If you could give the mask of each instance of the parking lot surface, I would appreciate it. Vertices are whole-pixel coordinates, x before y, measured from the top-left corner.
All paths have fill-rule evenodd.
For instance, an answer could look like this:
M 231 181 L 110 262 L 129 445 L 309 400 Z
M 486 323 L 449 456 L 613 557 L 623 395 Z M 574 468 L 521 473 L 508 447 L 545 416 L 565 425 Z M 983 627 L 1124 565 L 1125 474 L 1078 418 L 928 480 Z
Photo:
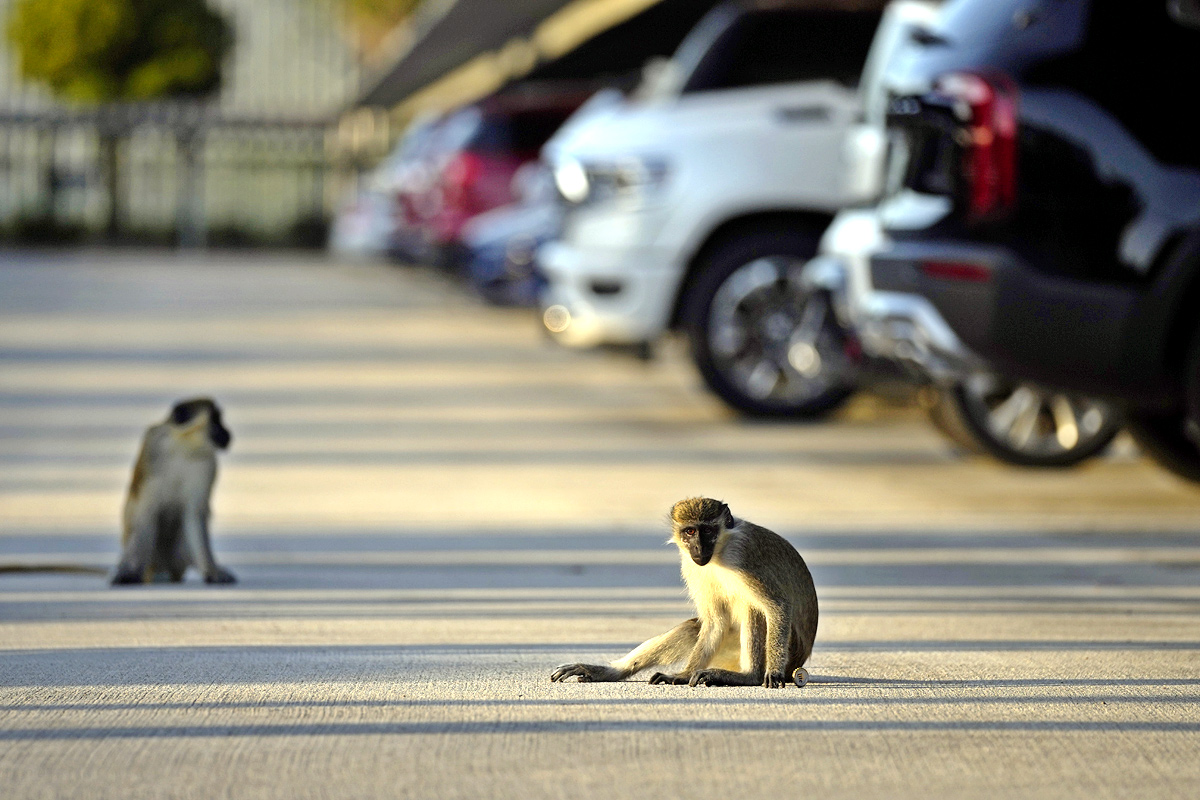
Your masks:
M 1021 471 L 953 452 L 915 410 L 864 396 L 827 423 L 791 424 L 739 420 L 705 392 L 677 343 L 651 361 L 557 349 L 540 334 L 529 311 L 486 308 L 436 273 L 387 265 L 338 264 L 303 255 L 7 254 L 0 254 L 0 780 L 4 797 L 713 797 L 1194 797 L 1200 770 L 1200 491 L 1165 474 L 1122 441 L 1109 456 L 1071 471 Z M 722 498 L 740 515 L 787 535 L 813 568 L 822 612 L 808 687 L 780 690 L 549 683 L 556 663 L 607 660 L 690 615 L 664 518 L 672 502 L 697 493 Z M 240 583 L 109 589 L 104 574 L 116 561 L 120 507 L 142 429 L 165 416 L 171 402 L 196 393 L 217 397 L 234 436 L 214 494 L 214 547 Z

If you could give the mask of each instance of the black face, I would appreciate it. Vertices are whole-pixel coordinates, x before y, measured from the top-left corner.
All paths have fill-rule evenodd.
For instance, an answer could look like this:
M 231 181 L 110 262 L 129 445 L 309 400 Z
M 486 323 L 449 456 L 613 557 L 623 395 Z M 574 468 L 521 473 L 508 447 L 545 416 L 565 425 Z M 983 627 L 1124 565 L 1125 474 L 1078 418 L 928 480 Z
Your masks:
M 679 528 L 678 536 L 694 562 L 700 566 L 706 565 L 712 558 L 720 531 L 719 526 L 709 523 L 695 523 L 685 525 Z
M 209 421 L 208 430 L 209 438 L 218 449 L 227 449 L 232 439 L 231 433 L 223 426 L 221 410 L 213 401 L 206 399 L 195 399 L 178 403 L 172 408 L 170 420 L 174 425 L 185 425 L 202 412 L 207 412 Z

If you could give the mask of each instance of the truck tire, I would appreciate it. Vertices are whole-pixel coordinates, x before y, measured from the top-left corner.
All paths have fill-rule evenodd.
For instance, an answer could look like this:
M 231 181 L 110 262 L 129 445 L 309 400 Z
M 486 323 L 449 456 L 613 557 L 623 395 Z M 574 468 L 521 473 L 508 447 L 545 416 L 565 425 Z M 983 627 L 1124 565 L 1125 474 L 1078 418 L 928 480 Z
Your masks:
M 947 417 L 937 427 L 967 449 L 1017 466 L 1058 468 L 1074 466 L 1103 452 L 1121 429 L 1121 419 L 1116 409 L 1110 405 L 1073 395 L 1046 390 L 1034 385 L 979 373 L 944 391 L 939 399 L 940 412 Z
M 690 344 L 692 357 L 707 385 L 730 406 L 747 415 L 810 418 L 827 414 L 842 405 L 856 391 L 857 367 L 851 355 L 850 337 L 837 321 L 828 294 L 800 288 L 799 273 L 804 264 L 816 254 L 819 232 L 802 229 L 762 229 L 727 238 L 704 255 L 681 303 L 681 320 Z
M 1153 459 L 1166 469 L 1187 480 L 1200 483 L 1200 328 L 1193 335 L 1186 362 L 1184 380 L 1185 406 L 1176 410 L 1162 411 L 1133 410 L 1129 414 L 1129 428 L 1135 440 Z
M 1129 413 L 1128 428 L 1134 439 L 1149 456 L 1164 468 L 1189 481 L 1200 482 L 1200 449 L 1186 433 L 1186 415 L 1181 410 L 1176 412 L 1159 412 L 1133 411 Z

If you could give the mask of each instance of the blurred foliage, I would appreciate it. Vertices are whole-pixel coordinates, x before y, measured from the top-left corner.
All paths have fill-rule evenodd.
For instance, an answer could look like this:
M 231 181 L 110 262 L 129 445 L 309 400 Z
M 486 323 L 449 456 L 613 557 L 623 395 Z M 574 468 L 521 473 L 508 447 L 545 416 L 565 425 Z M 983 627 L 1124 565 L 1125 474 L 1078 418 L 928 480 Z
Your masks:
M 61 99 L 92 104 L 119 101 L 133 101 L 182 96 L 201 96 L 218 90 L 221 82 L 221 62 L 233 46 L 233 32 L 229 23 L 203 0 L 16 0 L 7 24 L 7 35 L 18 55 L 20 72 L 26 79 L 46 83 Z

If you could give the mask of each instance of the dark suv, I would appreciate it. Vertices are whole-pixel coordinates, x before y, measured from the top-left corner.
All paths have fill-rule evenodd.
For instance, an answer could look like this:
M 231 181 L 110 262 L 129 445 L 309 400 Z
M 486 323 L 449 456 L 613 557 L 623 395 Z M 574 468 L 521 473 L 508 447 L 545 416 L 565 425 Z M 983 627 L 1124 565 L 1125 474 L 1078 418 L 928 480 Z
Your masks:
M 1060 389 L 1118 400 L 1127 408 L 1130 430 L 1149 453 L 1181 476 L 1200 481 L 1200 138 L 1187 118 L 1200 68 L 1200 4 L 1195 0 L 957 0 L 946 7 L 936 27 L 920 32 L 890 70 L 888 186 L 879 219 L 890 243 L 870 259 L 875 288 L 921 294 L 933 305 L 963 342 L 1000 372 Z

